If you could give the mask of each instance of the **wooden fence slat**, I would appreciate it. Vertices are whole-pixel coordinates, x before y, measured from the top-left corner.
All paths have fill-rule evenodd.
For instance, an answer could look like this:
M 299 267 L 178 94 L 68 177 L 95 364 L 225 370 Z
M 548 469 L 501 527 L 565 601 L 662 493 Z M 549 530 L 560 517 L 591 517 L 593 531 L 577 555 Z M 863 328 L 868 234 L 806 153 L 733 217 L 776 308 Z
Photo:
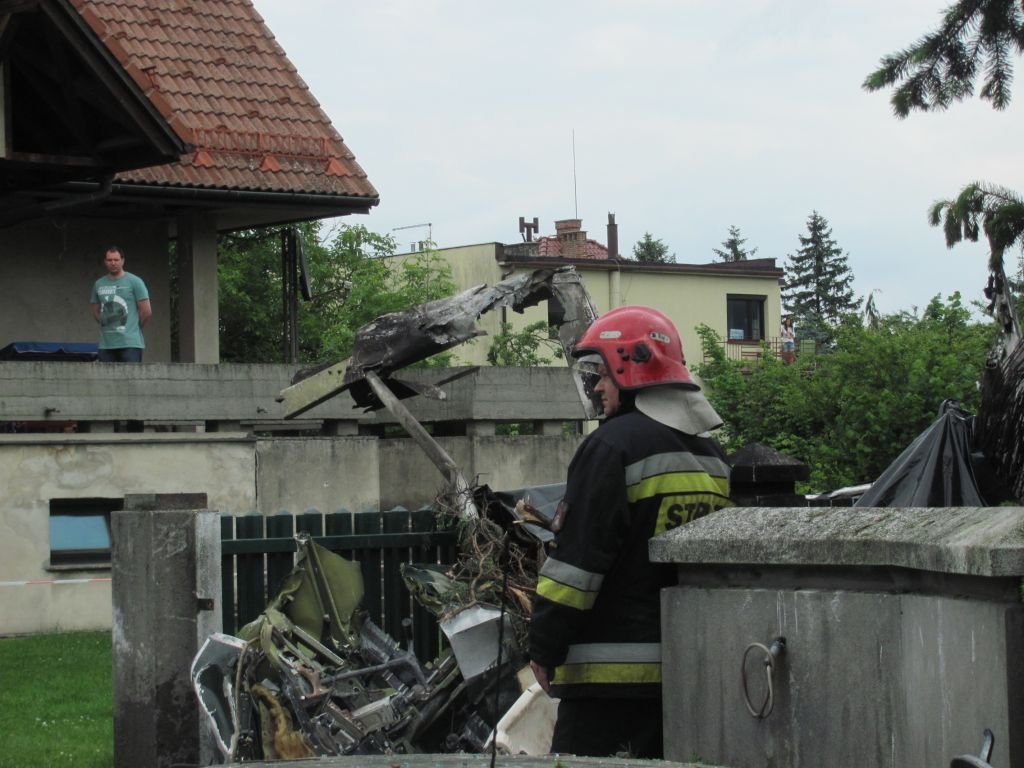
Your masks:
M 299 532 L 304 532 L 313 537 L 319 537 L 323 535 L 323 515 L 319 512 L 315 510 L 310 510 L 298 516 L 296 530 Z
M 438 622 L 434 615 L 413 599 L 412 615 L 413 623 L 413 641 L 416 654 L 423 661 L 436 658 L 440 650 L 440 630 Z M 436 524 L 433 510 L 428 507 L 412 511 L 411 516 L 411 525 L 413 532 L 432 533 Z M 439 548 L 436 543 L 425 543 L 414 551 L 412 562 L 419 564 L 438 564 Z M 430 542 L 436 542 L 436 538 L 432 538 Z
M 339 510 L 331 514 L 325 516 L 325 537 L 318 542 L 351 561 L 358 562 L 359 554 L 354 547 L 341 549 L 339 545 L 340 537 L 348 538 L 353 536 L 352 513 L 346 510 Z
M 264 555 L 255 553 L 239 554 L 236 558 L 238 617 L 238 627 L 243 626 L 257 617 L 264 610 L 267 600 L 266 596 Z M 264 537 L 263 516 L 259 514 L 236 518 L 236 539 L 260 539 Z
M 364 582 L 364 594 L 363 605 L 371 621 L 382 627 L 382 589 L 381 554 L 380 550 L 366 550 L 360 552 L 357 558 L 360 564 Z M 381 515 L 377 513 L 361 513 L 354 516 L 354 529 L 356 534 L 376 534 L 381 532 Z
M 401 564 L 410 560 L 410 547 L 406 546 L 384 547 L 382 554 L 384 609 L 384 630 L 395 640 L 400 642 L 405 638 L 401 621 L 411 614 L 411 600 L 400 574 Z M 409 524 L 409 511 L 399 507 L 382 513 L 382 525 L 384 533 L 397 533 L 408 532 Z
M 237 630 L 237 623 L 236 612 L 237 606 L 235 592 L 236 587 L 235 576 L 235 558 L 222 556 L 221 561 L 221 571 L 222 585 L 221 604 L 223 632 L 230 634 L 235 634 Z M 222 515 L 220 519 L 220 533 L 222 544 L 226 541 L 234 538 L 234 518 L 230 515 Z
M 281 588 L 283 580 L 290 574 L 294 566 L 294 555 L 292 551 L 283 552 L 267 552 L 267 602 L 275 596 Z M 294 543 L 294 519 L 292 515 L 287 513 L 280 513 L 266 518 L 266 529 L 267 537 L 287 538 Z
M 236 634 L 239 628 L 258 616 L 294 567 L 294 531 L 306 531 L 321 545 L 359 564 L 364 580 L 363 607 L 369 618 L 403 646 L 408 633 L 402 629 L 402 620 L 411 615 L 414 647 L 417 656 L 424 662 L 436 658 L 444 642 L 435 617 L 412 599 L 400 575 L 401 563 L 452 563 L 455 551 L 454 531 L 436 531 L 433 512 L 429 507 L 413 512 L 397 508 L 388 512 L 352 514 L 344 510 L 326 515 L 311 511 L 295 517 L 285 512 L 265 518 L 257 515 L 235 518 L 223 516 L 221 520 L 222 570 L 223 585 L 222 608 L 225 632 Z

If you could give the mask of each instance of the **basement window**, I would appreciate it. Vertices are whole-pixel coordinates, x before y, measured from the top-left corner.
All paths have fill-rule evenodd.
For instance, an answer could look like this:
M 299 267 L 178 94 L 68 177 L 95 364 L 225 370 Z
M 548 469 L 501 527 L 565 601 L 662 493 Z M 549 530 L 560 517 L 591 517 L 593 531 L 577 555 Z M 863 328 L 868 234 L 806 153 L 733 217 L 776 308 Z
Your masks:
M 80 498 L 76 499 L 54 499 L 50 500 L 49 525 L 50 559 L 48 567 L 56 569 L 109 567 L 111 560 L 111 511 L 123 509 L 123 498 Z
M 764 312 L 765 296 L 742 295 L 728 294 L 727 300 L 728 341 L 759 341 L 764 340 Z

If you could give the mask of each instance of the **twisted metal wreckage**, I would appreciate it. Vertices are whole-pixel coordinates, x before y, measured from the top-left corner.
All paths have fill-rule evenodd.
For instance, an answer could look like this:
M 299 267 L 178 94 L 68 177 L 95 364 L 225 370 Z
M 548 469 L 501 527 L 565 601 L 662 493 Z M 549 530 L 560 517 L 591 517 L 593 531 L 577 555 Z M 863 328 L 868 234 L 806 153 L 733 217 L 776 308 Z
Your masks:
M 217 747 L 225 761 L 295 758 L 322 755 L 483 751 L 497 732 L 496 745 L 511 751 L 530 750 L 530 738 L 545 738 L 532 718 L 553 722 L 553 702 L 539 695 L 531 675 L 520 684 L 518 672 L 529 673 L 522 650 L 542 543 L 552 537 L 545 527 L 558 498 L 535 488 L 527 499 L 471 488 L 454 462 L 400 402 L 413 394 L 445 399 L 438 386 L 417 384 L 392 377 L 393 372 L 483 334 L 474 323 L 482 313 L 507 305 L 518 311 L 548 299 L 562 315 L 554 322 L 566 360 L 575 342 L 596 317 L 595 309 L 574 267 L 536 271 L 376 319 L 357 332 L 352 358 L 302 377 L 280 393 L 289 419 L 346 390 L 364 410 L 387 408 L 428 455 L 448 481 L 444 505 L 459 522 L 460 557 L 455 566 L 402 566 L 402 577 L 414 598 L 438 617 L 451 646 L 433 661 L 423 665 L 411 650 L 403 648 L 358 610 L 364 591 L 359 567 L 301 535 L 296 537 L 299 554 L 295 568 L 264 613 L 234 636 L 211 635 L 193 661 L 192 680 Z M 596 416 L 585 381 L 575 377 L 586 417 Z

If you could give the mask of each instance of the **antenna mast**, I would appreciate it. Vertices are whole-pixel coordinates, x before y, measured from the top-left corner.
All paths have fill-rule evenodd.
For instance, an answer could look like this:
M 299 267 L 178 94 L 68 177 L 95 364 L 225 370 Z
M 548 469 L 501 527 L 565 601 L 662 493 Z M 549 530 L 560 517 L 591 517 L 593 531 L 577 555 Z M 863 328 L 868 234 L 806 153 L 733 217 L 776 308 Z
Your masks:
M 428 231 L 428 238 L 426 242 L 433 244 L 432 235 L 432 223 L 428 222 L 425 223 L 401 226 L 392 228 L 391 232 L 427 227 Z M 410 243 L 414 251 L 418 246 L 419 250 L 423 250 L 425 244 L 424 241 Z
M 575 132 L 572 128 L 572 159 L 573 181 L 574 207 L 574 218 L 578 219 L 578 200 L 577 187 L 576 166 L 575 143 Z

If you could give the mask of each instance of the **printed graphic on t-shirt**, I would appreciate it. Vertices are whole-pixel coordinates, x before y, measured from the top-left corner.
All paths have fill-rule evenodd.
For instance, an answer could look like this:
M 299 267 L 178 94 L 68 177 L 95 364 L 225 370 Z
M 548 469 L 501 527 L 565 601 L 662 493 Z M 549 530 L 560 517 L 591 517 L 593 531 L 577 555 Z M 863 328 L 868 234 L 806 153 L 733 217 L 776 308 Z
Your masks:
M 127 302 L 117 294 L 117 286 L 101 286 L 97 288 L 97 293 L 100 300 L 100 324 L 103 330 L 122 332 L 126 329 L 128 318 L 128 309 Z

